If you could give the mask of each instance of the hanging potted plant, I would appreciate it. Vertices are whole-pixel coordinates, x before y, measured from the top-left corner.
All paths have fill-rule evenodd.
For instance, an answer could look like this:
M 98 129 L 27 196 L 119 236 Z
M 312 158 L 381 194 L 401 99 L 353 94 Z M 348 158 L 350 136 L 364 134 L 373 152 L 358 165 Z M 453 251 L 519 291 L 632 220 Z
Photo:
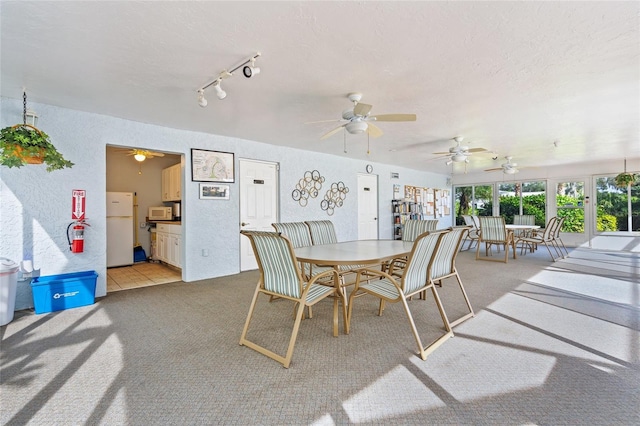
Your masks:
M 626 188 L 635 182 L 636 176 L 635 174 L 627 172 L 626 169 L 626 158 L 624 161 L 624 172 L 620 173 L 614 178 L 616 186 L 620 188 Z
M 26 123 L 26 91 L 23 95 L 23 103 L 24 107 L 23 116 L 24 123 L 4 128 L 0 132 L 0 165 L 8 167 L 21 167 L 25 164 L 40 164 L 45 163 L 47 166 L 46 170 L 49 172 L 67 167 L 71 167 L 75 164 L 65 158 L 59 153 L 51 142 L 49 136 L 34 126 Z

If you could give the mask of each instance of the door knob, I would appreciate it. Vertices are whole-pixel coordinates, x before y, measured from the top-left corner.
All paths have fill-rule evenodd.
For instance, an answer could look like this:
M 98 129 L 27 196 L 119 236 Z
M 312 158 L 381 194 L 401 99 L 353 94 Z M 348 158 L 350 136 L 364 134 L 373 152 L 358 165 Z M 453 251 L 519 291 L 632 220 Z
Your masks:
M 247 223 L 243 222 L 242 221 L 241 226 L 246 226 L 251 224 L 249 223 Z

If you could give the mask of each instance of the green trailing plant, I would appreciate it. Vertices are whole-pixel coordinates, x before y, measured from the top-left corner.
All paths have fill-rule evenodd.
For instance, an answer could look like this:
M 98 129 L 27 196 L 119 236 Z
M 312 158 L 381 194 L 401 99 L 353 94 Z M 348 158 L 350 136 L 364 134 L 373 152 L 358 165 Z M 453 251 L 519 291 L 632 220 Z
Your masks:
M 624 172 L 619 174 L 614 178 L 616 186 L 620 188 L 626 188 L 629 184 L 633 184 L 634 183 L 636 179 L 636 175 L 632 173 L 626 172 Z
M 21 167 L 25 164 L 36 164 L 44 162 L 47 165 L 46 170 L 49 172 L 67 167 L 70 168 L 75 164 L 67 160 L 59 153 L 51 142 L 48 135 L 35 127 L 27 124 L 19 124 L 14 126 L 4 128 L 0 132 L 0 164 L 7 167 Z

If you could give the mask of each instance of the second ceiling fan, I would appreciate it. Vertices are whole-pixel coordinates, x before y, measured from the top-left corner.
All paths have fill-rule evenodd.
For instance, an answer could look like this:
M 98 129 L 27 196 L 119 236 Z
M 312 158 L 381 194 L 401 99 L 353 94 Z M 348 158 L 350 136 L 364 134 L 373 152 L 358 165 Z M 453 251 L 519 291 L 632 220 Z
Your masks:
M 342 112 L 342 119 L 319 121 L 322 122 L 345 121 L 345 123 L 334 129 L 324 134 L 320 139 L 323 140 L 328 138 L 343 129 L 352 134 L 358 134 L 366 132 L 370 136 L 374 138 L 382 136 L 383 131 L 372 122 L 378 121 L 399 122 L 416 121 L 416 114 L 392 114 L 370 115 L 372 105 L 361 103 L 362 93 L 349 93 L 347 97 L 353 103 L 353 107 Z
M 449 158 L 446 164 L 448 165 L 454 162 L 462 162 L 469 163 L 468 157 L 473 154 L 471 153 L 489 152 L 489 150 L 482 148 L 470 148 L 467 146 L 462 146 L 461 143 L 464 139 L 462 136 L 458 136 L 452 139 L 456 142 L 456 146 L 449 148 L 449 152 L 434 152 L 433 154 L 442 156 L 434 159 L 445 158 Z

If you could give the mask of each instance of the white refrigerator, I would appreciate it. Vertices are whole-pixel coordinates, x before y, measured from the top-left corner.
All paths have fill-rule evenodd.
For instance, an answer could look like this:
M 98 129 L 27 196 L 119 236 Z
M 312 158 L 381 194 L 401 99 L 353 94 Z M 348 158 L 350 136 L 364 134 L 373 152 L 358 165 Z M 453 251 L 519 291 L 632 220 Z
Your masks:
M 134 263 L 134 245 L 133 201 L 133 193 L 127 192 L 107 192 L 106 214 L 107 230 L 107 267 L 131 265 Z

